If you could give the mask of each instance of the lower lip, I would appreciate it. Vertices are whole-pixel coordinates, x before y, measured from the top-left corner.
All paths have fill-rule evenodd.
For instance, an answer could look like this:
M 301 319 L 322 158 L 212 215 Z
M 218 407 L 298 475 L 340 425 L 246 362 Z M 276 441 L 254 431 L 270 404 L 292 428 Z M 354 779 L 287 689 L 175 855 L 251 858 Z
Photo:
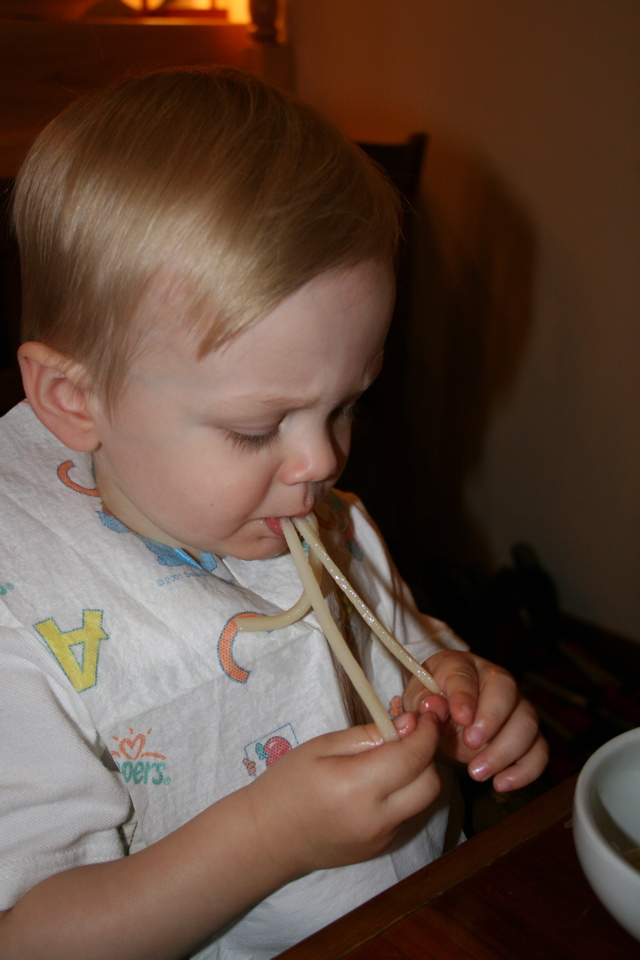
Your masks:
M 272 533 L 277 536 L 284 539 L 284 533 L 281 526 L 280 518 L 276 517 L 264 518 L 265 524 Z M 296 519 L 306 517 L 308 512 L 289 516 L 289 519 Z
M 284 538 L 284 534 L 281 526 L 280 519 L 275 517 L 265 518 L 265 523 L 269 530 L 274 534 L 279 537 Z

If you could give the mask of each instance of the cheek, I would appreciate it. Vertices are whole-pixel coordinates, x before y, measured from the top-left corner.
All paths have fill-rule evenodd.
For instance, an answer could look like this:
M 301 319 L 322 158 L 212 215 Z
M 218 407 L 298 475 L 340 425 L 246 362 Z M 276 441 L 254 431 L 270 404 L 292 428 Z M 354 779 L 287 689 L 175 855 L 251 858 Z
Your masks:
M 268 459 L 260 456 L 252 457 L 246 455 L 242 457 L 232 456 L 210 458 L 206 461 L 201 460 L 193 464 L 193 470 L 185 470 L 185 480 L 199 499 L 219 508 L 223 504 L 226 512 L 251 511 L 267 496 L 275 475 L 275 465 Z

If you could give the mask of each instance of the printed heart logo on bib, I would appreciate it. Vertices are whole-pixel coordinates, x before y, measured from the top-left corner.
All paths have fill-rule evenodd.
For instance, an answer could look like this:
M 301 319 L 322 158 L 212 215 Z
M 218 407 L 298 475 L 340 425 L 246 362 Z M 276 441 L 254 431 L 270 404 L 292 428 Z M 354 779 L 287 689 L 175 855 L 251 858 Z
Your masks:
M 134 739 L 122 738 L 119 743 L 120 750 L 125 757 L 130 760 L 135 760 L 139 758 L 146 743 L 146 736 L 140 732 Z

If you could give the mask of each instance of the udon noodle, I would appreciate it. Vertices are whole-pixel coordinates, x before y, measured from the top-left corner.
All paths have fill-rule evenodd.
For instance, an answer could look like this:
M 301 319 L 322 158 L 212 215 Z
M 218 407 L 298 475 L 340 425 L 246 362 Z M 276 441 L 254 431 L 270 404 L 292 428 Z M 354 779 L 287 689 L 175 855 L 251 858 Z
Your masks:
M 299 599 L 292 607 L 287 610 L 275 615 L 253 617 L 237 622 L 238 628 L 243 632 L 269 631 L 287 626 L 304 617 L 311 608 L 312 604 L 304 586 L 303 591 Z M 310 566 L 318 583 L 321 578 L 322 562 L 312 553 L 308 559 L 304 558 Z M 317 534 L 318 525 L 316 516 L 311 515 L 314 530 Z M 296 567 L 300 572 L 300 566 L 296 562 Z
M 303 617 L 312 608 L 330 646 L 370 713 L 385 740 L 398 740 L 398 735 L 388 714 L 347 644 L 335 622 L 320 588 L 321 570 L 323 565 L 339 587 L 347 596 L 369 627 L 393 655 L 433 693 L 442 693 L 429 672 L 391 635 L 359 596 L 327 553 L 317 534 L 317 520 L 314 515 L 304 519 L 280 518 L 281 526 L 298 572 L 303 584 L 303 592 L 299 600 L 288 610 L 272 616 L 254 617 L 236 621 L 237 628 L 243 632 L 276 629 L 290 624 Z M 295 529 L 306 540 L 309 550 L 308 558 Z

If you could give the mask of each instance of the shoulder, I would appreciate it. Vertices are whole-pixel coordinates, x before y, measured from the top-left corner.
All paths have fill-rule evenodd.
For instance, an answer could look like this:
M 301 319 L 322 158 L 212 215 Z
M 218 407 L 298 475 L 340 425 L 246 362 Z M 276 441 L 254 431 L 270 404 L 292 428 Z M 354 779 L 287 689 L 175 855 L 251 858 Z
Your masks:
M 23 491 L 24 495 L 48 479 L 54 486 L 59 484 L 65 467 L 73 467 L 82 460 L 90 461 L 90 455 L 75 453 L 62 444 L 38 419 L 27 401 L 22 401 L 0 419 L 0 468 L 4 489 L 13 488 Z
M 0 550 L 3 566 L 12 569 L 29 567 L 28 581 L 42 575 L 42 552 L 52 555 L 59 547 L 55 532 L 75 519 L 78 507 L 92 515 L 97 496 L 90 455 L 71 451 L 49 432 L 37 418 L 25 400 L 0 419 L 0 524 L 3 534 Z
M 0 602 L 0 754 L 3 788 L 0 792 L 0 908 L 8 908 L 37 882 L 54 873 L 84 863 L 117 858 L 123 854 L 119 829 L 130 813 L 130 800 L 115 771 L 105 764 L 105 748 L 80 696 L 74 691 L 51 656 Z
M 5 720 L 8 714 L 19 715 L 20 721 L 15 732 L 28 732 L 34 725 L 46 728 L 46 724 L 54 715 L 65 718 L 65 724 L 69 723 L 91 739 L 96 732 L 81 699 L 71 685 L 55 659 L 35 635 L 13 615 L 4 602 L 0 598 L 0 689 L 2 704 L 0 719 Z
M 23 400 L 0 418 L 0 442 L 4 444 L 8 443 L 18 446 L 34 443 L 59 443 L 37 418 L 27 400 Z

